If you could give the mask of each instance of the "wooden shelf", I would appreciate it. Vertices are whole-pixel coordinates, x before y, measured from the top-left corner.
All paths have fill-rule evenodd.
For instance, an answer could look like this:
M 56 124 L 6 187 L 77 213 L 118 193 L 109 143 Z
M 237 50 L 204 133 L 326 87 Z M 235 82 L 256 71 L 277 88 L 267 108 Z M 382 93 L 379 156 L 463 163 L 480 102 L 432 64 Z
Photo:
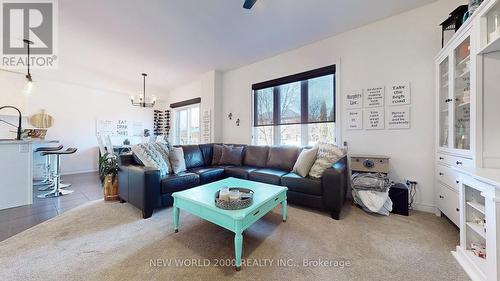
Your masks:
M 483 214 L 485 214 L 485 207 L 484 205 L 474 201 L 468 201 L 465 203 Z
M 493 52 L 500 51 L 500 37 L 497 37 L 497 38 L 493 40 L 480 50 L 478 54 L 487 54 Z
M 483 238 L 486 239 L 486 234 L 483 226 L 476 223 L 470 222 L 466 222 L 466 225 L 475 232 Z

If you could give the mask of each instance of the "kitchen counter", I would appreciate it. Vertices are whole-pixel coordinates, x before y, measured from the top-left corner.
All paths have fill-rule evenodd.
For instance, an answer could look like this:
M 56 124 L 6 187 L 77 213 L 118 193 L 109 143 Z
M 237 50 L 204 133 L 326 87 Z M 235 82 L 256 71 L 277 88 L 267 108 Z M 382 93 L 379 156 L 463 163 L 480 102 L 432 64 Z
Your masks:
M 33 200 L 33 178 L 38 179 L 44 174 L 45 164 L 45 158 L 38 153 L 33 153 L 36 148 L 43 146 L 51 146 L 60 142 L 56 140 L 24 139 L 26 140 L 0 140 L 0 159 L 5 160 L 0 162 L 0 195 L 0 210 L 19 206 L 32 204 Z
M 32 204 L 33 200 L 32 175 L 32 159 L 33 161 L 32 144 L 30 141 L 4 140 L 0 142 L 0 159 L 4 160 L 0 162 L 0 210 L 25 205 Z
M 42 144 L 57 143 L 60 141 L 54 140 L 48 140 L 30 139 L 15 140 L 0 139 L 0 145 L 7 144 L 24 144 L 28 143 L 37 144 Z

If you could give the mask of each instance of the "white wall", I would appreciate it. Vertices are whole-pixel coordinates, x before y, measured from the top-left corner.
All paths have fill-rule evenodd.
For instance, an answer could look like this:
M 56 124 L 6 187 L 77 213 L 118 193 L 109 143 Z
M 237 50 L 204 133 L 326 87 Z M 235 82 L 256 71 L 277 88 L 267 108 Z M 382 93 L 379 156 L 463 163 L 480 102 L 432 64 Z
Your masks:
M 183 85 L 169 91 L 167 95 L 160 96 L 168 108 L 170 104 L 187 100 L 194 98 L 201 98 L 200 115 L 202 114 L 204 110 L 209 110 L 211 114 L 211 142 L 222 142 L 222 123 L 221 116 L 222 106 L 221 77 L 221 73 L 216 71 L 210 71 L 191 81 Z
M 0 105 L 12 105 L 20 107 L 23 115 L 28 116 L 39 113 L 41 109 L 45 109 L 47 113 L 54 117 L 54 126 L 49 129 L 45 139 L 58 140 L 65 146 L 72 146 L 78 148 L 78 153 L 62 158 L 62 173 L 73 173 L 91 171 L 96 171 L 98 166 L 98 154 L 97 141 L 95 135 L 95 125 L 97 119 L 107 119 L 114 120 L 123 119 L 143 122 L 146 128 L 151 129 L 153 116 L 151 109 L 145 109 L 131 106 L 128 94 L 92 88 L 67 82 L 63 82 L 46 79 L 35 79 L 33 90 L 28 96 L 21 93 L 26 81 L 23 75 L 8 72 L 0 71 L 0 83 L 1 87 L 0 98 Z M 16 135 L 7 131 L 14 128 L 0 126 L 0 138 L 14 137 Z M 8 114 L 9 110 L 4 112 L 0 114 Z M 9 121 L 13 120 L 12 116 Z
M 409 179 L 418 181 L 418 191 L 415 199 L 420 209 L 433 211 L 434 201 L 433 183 L 434 173 L 434 64 L 433 59 L 440 49 L 440 24 L 454 8 L 466 1 L 444 0 L 437 2 L 297 49 L 230 71 L 223 73 L 223 115 L 232 112 L 242 120 L 239 128 L 223 117 L 223 141 L 230 143 L 251 143 L 251 107 L 250 90 L 252 84 L 336 63 L 340 66 L 337 71 L 342 101 L 347 90 L 390 84 L 396 81 L 410 81 L 412 94 L 411 115 L 411 130 L 351 131 L 342 130 L 343 140 L 348 142 L 351 153 L 374 154 L 382 154 L 391 157 L 391 179 L 398 181 Z M 342 115 L 340 123 L 345 127 Z M 341 113 L 345 112 L 343 103 Z

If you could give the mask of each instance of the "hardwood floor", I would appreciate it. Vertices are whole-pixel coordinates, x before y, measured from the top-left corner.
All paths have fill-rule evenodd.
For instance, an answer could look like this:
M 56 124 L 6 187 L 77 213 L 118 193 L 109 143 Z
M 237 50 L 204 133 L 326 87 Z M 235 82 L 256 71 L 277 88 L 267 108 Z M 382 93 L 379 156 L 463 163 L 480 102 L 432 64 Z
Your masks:
M 33 205 L 29 205 L 2 210 L 0 210 L 0 242 L 31 227 L 87 202 L 103 198 L 103 191 L 97 173 L 86 173 L 73 175 L 63 176 L 63 182 L 73 184 L 69 189 L 75 191 L 71 194 L 55 198 L 40 199 L 35 196 L 45 193 L 47 191 L 37 191 L 38 187 L 34 189 L 34 194 Z

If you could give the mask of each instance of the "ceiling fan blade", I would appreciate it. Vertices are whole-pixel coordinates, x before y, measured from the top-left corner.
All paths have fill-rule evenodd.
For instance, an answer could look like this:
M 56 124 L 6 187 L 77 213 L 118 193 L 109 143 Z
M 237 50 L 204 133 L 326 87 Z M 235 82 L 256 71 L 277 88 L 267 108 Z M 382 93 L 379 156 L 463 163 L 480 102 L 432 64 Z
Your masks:
M 251 9 L 256 2 L 258 0 L 245 0 L 243 7 L 243 8 L 247 9 Z

